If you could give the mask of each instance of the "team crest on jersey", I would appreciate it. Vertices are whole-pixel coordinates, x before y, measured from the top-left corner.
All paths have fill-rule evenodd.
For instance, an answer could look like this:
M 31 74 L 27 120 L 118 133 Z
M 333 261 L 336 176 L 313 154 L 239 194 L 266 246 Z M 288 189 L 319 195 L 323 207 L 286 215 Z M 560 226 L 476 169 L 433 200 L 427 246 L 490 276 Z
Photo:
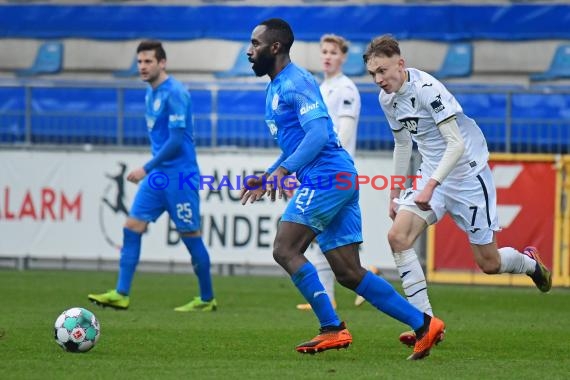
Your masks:
M 274 136 L 277 134 L 277 130 L 278 130 L 277 126 L 274 120 L 266 120 L 266 123 L 272 136 Z
M 445 107 L 442 103 L 441 95 L 437 95 L 435 100 L 432 102 L 430 104 L 435 113 L 437 113 L 445 109 Z
M 275 94 L 274 95 L 272 101 L 272 110 L 277 110 L 279 101 L 279 97 L 277 93 Z
M 147 115 L 146 118 L 146 123 L 148 131 L 152 131 L 153 128 L 155 123 L 155 118 L 151 117 Z
M 156 99 L 153 104 L 153 109 L 155 112 L 159 110 L 161 105 L 161 101 L 160 99 Z
M 417 132 L 418 118 L 406 118 L 399 120 L 403 128 L 407 129 L 411 134 L 417 134 Z

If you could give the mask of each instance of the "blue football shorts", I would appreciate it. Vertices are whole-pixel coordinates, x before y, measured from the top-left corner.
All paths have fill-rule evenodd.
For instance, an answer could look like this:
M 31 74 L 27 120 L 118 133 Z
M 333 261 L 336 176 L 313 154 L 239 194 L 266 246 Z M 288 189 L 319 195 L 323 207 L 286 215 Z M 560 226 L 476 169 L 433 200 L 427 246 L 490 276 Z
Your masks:
M 352 174 L 350 180 L 353 184 L 347 185 L 347 176 L 340 183 L 336 176 L 331 176 L 324 180 L 304 180 L 294 194 L 287 206 L 282 216 L 281 221 L 297 223 L 305 225 L 312 229 L 317 235 L 317 242 L 324 253 L 338 247 L 354 243 L 362 243 L 362 228 L 361 213 L 359 205 L 359 191 L 355 185 L 355 174 Z
M 200 230 L 200 200 L 198 186 L 191 187 L 186 184 L 179 186 L 178 174 L 168 176 L 167 186 L 165 183 L 167 177 L 162 177 L 160 182 L 153 182 L 152 172 L 140 182 L 139 189 L 134 200 L 129 214 L 133 218 L 148 222 L 153 222 L 157 220 L 164 211 L 167 211 L 179 232 L 192 232 Z

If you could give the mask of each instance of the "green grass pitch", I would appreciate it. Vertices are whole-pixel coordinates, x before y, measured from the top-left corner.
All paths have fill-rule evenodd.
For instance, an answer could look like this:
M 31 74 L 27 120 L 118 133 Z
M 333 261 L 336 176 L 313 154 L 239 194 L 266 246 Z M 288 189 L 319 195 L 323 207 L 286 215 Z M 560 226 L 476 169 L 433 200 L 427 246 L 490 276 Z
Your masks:
M 348 350 L 330 351 L 315 355 L 302 355 L 294 351 L 295 345 L 314 336 L 319 327 L 312 313 L 297 311 L 294 305 L 302 300 L 287 277 L 213 277 L 219 308 L 215 313 L 176 313 L 171 309 L 188 301 L 197 293 L 195 277 L 190 275 L 138 273 L 133 286 L 130 309 L 126 311 L 103 309 L 89 303 L 85 296 L 91 292 L 101 292 L 113 287 L 116 275 L 110 272 L 22 271 L 0 270 L 0 379 L 11 379 L 273 379 L 570 379 L 570 290 L 554 289 L 548 294 L 541 294 L 534 288 L 515 288 L 431 285 L 430 292 L 434 308 L 447 324 L 446 340 L 434 349 L 427 359 L 417 362 L 406 361 L 411 349 L 399 344 L 397 337 L 407 327 L 377 311 L 367 304 L 357 308 L 353 306 L 353 293 L 339 287 L 337 296 L 339 315 L 346 321 L 355 341 Z M 85 307 L 94 312 L 100 321 L 102 332 L 97 346 L 85 355 L 63 352 L 53 339 L 53 323 L 62 310 L 74 306 Z

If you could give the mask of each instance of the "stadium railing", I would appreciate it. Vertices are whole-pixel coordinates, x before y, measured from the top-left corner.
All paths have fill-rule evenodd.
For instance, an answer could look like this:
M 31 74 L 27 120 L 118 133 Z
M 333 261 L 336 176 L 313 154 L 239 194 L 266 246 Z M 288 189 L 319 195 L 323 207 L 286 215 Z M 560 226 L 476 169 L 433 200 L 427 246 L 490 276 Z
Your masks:
M 127 82 L 123 85 L 110 83 L 33 82 L 0 84 L 0 145 L 6 147 L 91 144 L 95 147 L 148 147 L 147 131 L 144 120 L 144 87 Z M 476 120 L 486 137 L 491 151 L 513 153 L 570 153 L 570 88 L 543 87 L 529 90 L 521 87 L 463 86 L 452 89 L 468 116 Z M 214 82 L 189 85 L 192 95 L 195 123 L 195 138 L 197 146 L 205 148 L 223 147 L 270 148 L 276 146 L 264 123 L 265 85 L 260 83 L 227 84 Z M 393 139 L 386 121 L 378 105 L 378 91 L 374 86 L 360 85 L 362 107 L 358 132 L 358 149 L 363 150 L 392 150 Z

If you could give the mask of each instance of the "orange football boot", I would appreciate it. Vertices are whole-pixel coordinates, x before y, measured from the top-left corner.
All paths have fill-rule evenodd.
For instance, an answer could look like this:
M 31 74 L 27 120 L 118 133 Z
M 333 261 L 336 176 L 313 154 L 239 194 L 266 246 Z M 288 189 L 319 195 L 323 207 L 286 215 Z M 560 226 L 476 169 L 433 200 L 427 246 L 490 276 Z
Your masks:
M 443 321 L 435 317 L 431 317 L 430 320 L 428 330 L 420 337 L 416 341 L 413 354 L 406 359 L 411 360 L 418 360 L 427 357 L 430 353 L 431 348 L 437 343 L 439 338 L 445 331 L 445 325 Z
M 416 341 L 416 335 L 414 331 L 410 330 L 411 331 L 406 331 L 400 334 L 399 339 L 399 341 L 403 344 L 407 346 L 412 347 L 415 345 Z M 438 338 L 436 345 L 443 341 L 445 337 L 445 333 L 442 333 Z
M 352 337 L 343 321 L 339 326 L 329 327 L 321 327 L 319 335 L 307 342 L 302 343 L 296 346 L 296 351 L 300 353 L 307 354 L 305 353 L 313 354 L 331 349 L 336 349 L 347 348 L 352 342 Z

